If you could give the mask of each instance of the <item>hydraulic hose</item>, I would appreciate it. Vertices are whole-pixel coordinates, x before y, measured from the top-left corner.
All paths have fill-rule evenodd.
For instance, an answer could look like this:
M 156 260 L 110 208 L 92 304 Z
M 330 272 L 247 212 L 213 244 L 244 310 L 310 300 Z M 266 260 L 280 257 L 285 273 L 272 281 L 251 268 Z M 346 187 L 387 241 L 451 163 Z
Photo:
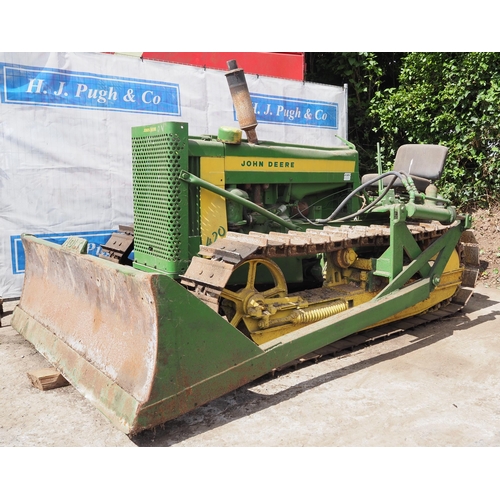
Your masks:
M 408 179 L 410 179 L 405 173 L 392 171 L 391 172 L 387 172 L 377 176 L 373 179 L 360 185 L 360 186 L 351 192 L 328 218 L 315 220 L 314 223 L 321 224 L 325 224 L 333 221 L 338 214 L 353 196 L 357 195 L 357 193 L 365 189 L 369 186 L 388 176 L 393 176 L 393 178 L 389 184 L 377 198 L 366 207 L 355 213 L 338 220 L 340 221 L 350 219 L 364 213 L 371 208 L 382 199 L 392 186 L 396 180 L 396 177 L 400 179 L 405 187 L 411 192 L 413 188 Z

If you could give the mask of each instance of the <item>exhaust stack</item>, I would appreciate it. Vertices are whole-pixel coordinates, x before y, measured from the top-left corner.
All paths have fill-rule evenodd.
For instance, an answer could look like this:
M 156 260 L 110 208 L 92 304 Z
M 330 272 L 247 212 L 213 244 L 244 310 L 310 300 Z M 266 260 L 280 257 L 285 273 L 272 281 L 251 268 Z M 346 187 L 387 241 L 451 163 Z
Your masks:
M 225 75 L 227 79 L 240 128 L 245 131 L 247 138 L 249 144 L 258 144 L 258 141 L 256 132 L 257 122 L 250 96 L 243 69 L 238 68 L 235 60 L 231 60 L 227 62 L 229 71 Z

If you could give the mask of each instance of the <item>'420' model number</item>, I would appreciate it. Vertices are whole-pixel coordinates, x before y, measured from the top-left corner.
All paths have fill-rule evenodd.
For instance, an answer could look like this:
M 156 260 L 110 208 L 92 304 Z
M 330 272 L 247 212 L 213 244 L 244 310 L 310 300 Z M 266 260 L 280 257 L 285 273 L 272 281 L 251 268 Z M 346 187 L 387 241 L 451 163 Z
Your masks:
M 212 231 L 211 236 L 206 237 L 206 241 L 205 245 L 209 245 L 215 242 L 218 238 L 219 237 L 224 237 L 226 234 L 226 229 L 222 226 L 218 226 L 220 227 L 216 231 Z

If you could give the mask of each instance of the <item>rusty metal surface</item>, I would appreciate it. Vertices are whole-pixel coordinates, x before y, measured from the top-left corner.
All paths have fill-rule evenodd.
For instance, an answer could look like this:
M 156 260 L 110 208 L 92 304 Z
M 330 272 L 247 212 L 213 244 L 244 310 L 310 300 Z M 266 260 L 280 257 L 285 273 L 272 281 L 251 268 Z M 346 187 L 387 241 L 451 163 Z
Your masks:
M 202 284 L 209 284 L 215 288 L 223 288 L 227 282 L 234 267 L 229 263 L 194 257 L 185 275 L 182 276 L 182 281 L 187 282 L 191 281 Z
M 118 227 L 119 231 L 126 233 L 128 233 L 133 235 L 134 233 L 134 224 L 132 223 L 125 225 L 119 225 Z
M 463 286 L 468 287 L 475 287 L 478 276 L 479 275 L 480 265 L 479 246 L 474 234 L 474 231 L 469 229 L 463 232 L 460 239 L 459 246 L 461 259 L 465 265 L 465 269 L 463 275 Z
M 373 225 L 369 226 L 345 226 L 335 227 L 327 226 L 321 229 L 309 229 L 305 232 L 288 231 L 287 233 L 265 233 L 251 232 L 247 234 L 228 232 L 226 238 L 217 241 L 209 246 L 202 246 L 200 250 L 201 255 L 224 258 L 224 253 L 218 249 L 226 249 L 233 244 L 235 256 L 240 255 L 239 261 L 249 258 L 251 254 L 270 257 L 291 256 L 305 256 L 317 253 L 325 253 L 345 248 L 379 246 L 388 246 L 390 239 L 390 229 L 386 226 Z M 416 241 L 423 241 L 438 237 L 448 231 L 452 226 L 445 226 L 438 223 L 409 224 L 409 228 Z
M 89 255 L 77 255 L 31 237 L 23 238 L 27 264 L 23 290 L 19 308 L 52 333 L 80 357 L 91 361 L 93 367 L 139 401 L 147 401 L 153 380 L 157 353 L 157 312 L 154 282 L 156 275 L 138 272 L 131 268 L 121 266 Z
M 256 118 L 245 76 L 243 69 L 238 68 L 235 59 L 227 62 L 229 71 L 226 74 L 231 96 L 238 120 L 241 129 L 245 131 L 247 135 L 248 142 L 254 145 L 258 143 L 257 135 L 255 130 L 258 124 Z
M 211 246 L 201 246 L 199 252 L 200 255 L 213 257 L 215 255 L 223 257 L 226 262 L 236 264 L 255 252 L 260 246 L 251 241 L 224 238 L 216 240 Z
M 194 256 L 185 275 L 181 276 L 181 283 L 194 295 L 201 300 L 216 312 L 218 311 L 218 299 L 224 287 L 229 279 L 234 267 L 233 262 L 226 262 L 218 260 L 210 260 Z
M 122 432 L 129 433 L 134 427 L 136 418 L 140 409 L 140 403 L 132 396 L 125 391 L 115 382 L 94 367 L 92 363 L 81 356 L 64 342 L 19 307 L 15 308 L 12 320 L 12 326 L 36 347 L 38 351 L 63 374 L 66 379 L 85 397 L 90 401 Z
M 267 233 L 251 232 L 247 234 L 228 232 L 226 237 L 216 241 L 212 245 L 200 247 L 200 254 L 211 259 L 194 259 L 185 274 L 183 284 L 197 297 L 214 310 L 218 311 L 218 299 L 230 276 L 230 270 L 244 260 L 261 257 L 275 258 L 279 257 L 304 256 L 362 247 L 387 247 L 390 242 L 390 227 L 381 225 L 359 226 L 343 225 L 339 227 L 327 226 L 320 229 L 309 229 L 305 232 L 291 231 L 284 233 L 271 232 Z M 436 238 L 447 232 L 454 225 L 446 226 L 438 222 L 431 223 L 413 223 L 408 225 L 410 231 L 416 241 L 422 242 Z M 223 261 L 231 267 L 225 268 L 224 275 L 211 272 L 210 267 L 214 261 L 220 266 Z M 204 267 L 209 271 L 205 274 L 202 272 Z M 202 279 L 195 278 L 202 275 Z M 213 278 L 207 279 L 212 274 Z
M 100 253 L 100 257 L 117 263 L 126 264 L 129 259 L 129 256 L 133 248 L 134 238 L 133 232 L 128 231 L 126 232 L 117 232 L 113 233 L 106 243 L 100 246 L 104 253 Z M 123 228 L 127 230 L 132 228 Z M 106 255 L 107 252 L 110 255 Z
M 139 271 L 88 255 L 77 255 L 47 241 L 23 236 L 26 255 L 26 275 L 22 297 L 12 319 L 12 326 L 20 333 L 117 427 L 129 435 L 176 417 L 227 392 L 268 371 L 267 358 L 262 360 L 255 374 L 248 374 L 245 367 L 254 358 L 262 358 L 262 351 L 250 340 L 232 328 L 222 317 L 208 310 L 183 287 L 167 276 Z M 227 368 L 234 366 L 237 374 Z

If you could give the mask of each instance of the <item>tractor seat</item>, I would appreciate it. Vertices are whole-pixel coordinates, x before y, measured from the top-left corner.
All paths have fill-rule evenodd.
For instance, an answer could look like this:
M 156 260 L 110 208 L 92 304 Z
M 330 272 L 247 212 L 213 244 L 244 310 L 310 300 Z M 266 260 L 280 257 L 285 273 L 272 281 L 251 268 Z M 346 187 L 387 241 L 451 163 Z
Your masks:
M 447 155 L 448 148 L 440 145 L 420 144 L 408 144 L 400 147 L 397 152 L 394 165 L 393 171 L 398 172 L 402 172 L 410 175 L 418 191 L 423 192 L 434 181 L 438 180 L 441 176 Z M 375 179 L 378 174 L 367 174 L 362 177 L 362 184 Z M 387 186 L 394 177 L 388 176 L 382 179 L 384 186 Z M 404 186 L 398 177 L 392 186 L 396 188 Z M 377 180 L 374 185 L 378 184 Z

